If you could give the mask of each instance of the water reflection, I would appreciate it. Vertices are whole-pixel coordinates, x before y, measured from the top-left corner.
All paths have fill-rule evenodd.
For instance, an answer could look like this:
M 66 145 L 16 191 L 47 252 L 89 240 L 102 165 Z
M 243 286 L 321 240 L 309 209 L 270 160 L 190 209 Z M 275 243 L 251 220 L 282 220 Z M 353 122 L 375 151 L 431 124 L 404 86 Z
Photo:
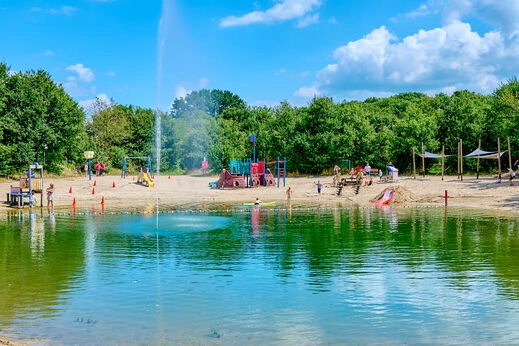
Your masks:
M 286 207 L 276 209 L 259 207 L 218 215 L 176 214 L 146 215 L 93 215 L 49 218 L 33 213 L 10 217 L 0 222 L 0 267 L 2 271 L 0 301 L 7 302 L 0 312 L 0 324 L 21 335 L 35 335 L 39 338 L 56 340 L 60 344 L 97 344 L 108 334 L 118 344 L 169 343 L 210 344 L 207 335 L 219 335 L 223 344 L 263 343 L 271 344 L 289 340 L 305 343 L 458 343 L 519 343 L 516 326 L 519 322 L 519 233 L 517 220 L 453 209 L 351 208 L 300 212 L 287 202 Z M 85 325 L 76 321 L 97 321 Z
M 260 206 L 258 205 L 254 205 L 251 209 L 251 218 L 252 236 L 253 238 L 257 238 L 259 234 L 259 225 L 260 219 L 259 221 L 260 211 Z

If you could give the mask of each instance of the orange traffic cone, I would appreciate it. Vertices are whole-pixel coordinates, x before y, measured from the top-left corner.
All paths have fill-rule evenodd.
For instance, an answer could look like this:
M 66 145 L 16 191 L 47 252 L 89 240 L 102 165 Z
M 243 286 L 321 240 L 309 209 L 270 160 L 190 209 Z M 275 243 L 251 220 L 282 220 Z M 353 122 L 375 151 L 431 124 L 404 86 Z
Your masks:
M 92 188 L 92 194 L 95 194 L 95 190 L 96 189 Z
M 104 196 L 102 196 L 101 203 L 103 206 L 105 204 L 105 200 Z
M 93 186 L 94 186 L 98 185 L 96 184 L 96 180 L 94 180 Z
M 74 198 L 73 201 L 72 206 L 75 207 L 76 207 L 76 198 Z
M 72 187 L 69 188 L 69 193 L 72 193 Z
M 116 186 L 115 181 L 113 181 L 112 187 L 115 188 Z

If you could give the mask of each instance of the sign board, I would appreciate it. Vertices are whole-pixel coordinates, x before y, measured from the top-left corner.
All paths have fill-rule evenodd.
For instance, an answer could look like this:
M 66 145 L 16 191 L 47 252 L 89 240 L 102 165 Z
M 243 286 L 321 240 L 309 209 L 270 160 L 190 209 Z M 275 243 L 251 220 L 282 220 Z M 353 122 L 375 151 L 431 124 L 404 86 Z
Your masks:
M 85 151 L 84 153 L 84 157 L 87 159 L 92 159 L 94 156 L 94 151 Z

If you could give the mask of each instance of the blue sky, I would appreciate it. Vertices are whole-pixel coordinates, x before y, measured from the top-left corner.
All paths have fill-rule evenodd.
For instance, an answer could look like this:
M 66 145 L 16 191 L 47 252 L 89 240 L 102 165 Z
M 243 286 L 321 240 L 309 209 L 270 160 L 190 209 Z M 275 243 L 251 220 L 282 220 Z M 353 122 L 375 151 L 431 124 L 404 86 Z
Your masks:
M 448 93 L 465 89 L 488 95 L 512 77 L 519 75 L 519 0 L 436 0 L 424 1 L 390 0 L 355 1 L 351 0 L 166 0 L 162 1 L 112 0 L 0 0 L 0 61 L 8 64 L 12 71 L 45 70 L 76 100 L 85 107 L 95 98 L 112 99 L 117 103 L 167 110 L 173 99 L 202 88 L 228 90 L 236 94 L 252 106 L 274 106 L 285 100 L 294 106 L 307 105 L 314 96 L 330 96 L 337 102 L 345 100 L 363 100 L 369 97 L 384 97 L 403 92 Z

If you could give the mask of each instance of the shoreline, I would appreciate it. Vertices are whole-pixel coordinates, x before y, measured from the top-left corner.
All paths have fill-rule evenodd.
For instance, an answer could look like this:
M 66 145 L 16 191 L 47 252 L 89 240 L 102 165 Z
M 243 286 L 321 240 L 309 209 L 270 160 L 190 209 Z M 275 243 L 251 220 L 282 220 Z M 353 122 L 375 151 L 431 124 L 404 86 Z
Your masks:
M 478 179 L 474 176 L 465 176 L 462 181 L 455 176 L 446 176 L 443 180 L 436 176 L 417 177 L 401 176 L 397 182 L 380 182 L 376 176 L 373 185 L 360 187 L 357 195 L 351 186 L 344 187 L 339 196 L 331 176 L 301 177 L 288 177 L 284 187 L 282 178 L 275 186 L 266 187 L 213 189 L 209 187 L 209 183 L 217 180 L 218 176 L 185 175 L 181 176 L 161 176 L 155 178 L 155 187 L 147 187 L 137 183 L 137 176 L 131 176 L 124 178 L 117 176 L 93 176 L 91 181 L 85 176 L 45 178 L 44 188 L 48 187 L 52 182 L 55 186 L 55 212 L 71 212 L 75 203 L 75 210 L 110 211 L 132 210 L 152 213 L 158 206 L 160 210 L 188 210 L 193 209 L 211 210 L 211 206 L 234 206 L 253 202 L 257 198 L 265 202 L 274 202 L 279 206 L 286 205 L 289 200 L 291 206 L 337 207 L 370 207 L 382 194 L 387 187 L 395 190 L 394 198 L 389 205 L 397 207 L 426 206 L 445 206 L 445 194 L 447 193 L 447 205 L 453 207 L 490 210 L 511 213 L 519 212 L 519 183 L 511 186 L 506 179 L 498 185 L 493 177 L 485 176 Z M 0 189 L 5 192 L 4 203 L 0 204 L 0 213 L 4 215 L 19 211 L 27 212 L 31 209 L 27 205 L 21 209 L 9 206 L 6 201 L 10 186 L 18 186 L 18 180 L 0 182 Z M 46 196 L 35 194 L 36 204 L 35 211 L 47 212 Z M 319 195 L 315 183 L 319 180 L 323 186 L 322 191 Z M 286 191 L 289 186 L 292 190 L 291 199 L 287 199 Z M 43 199 L 43 207 L 39 204 Z

